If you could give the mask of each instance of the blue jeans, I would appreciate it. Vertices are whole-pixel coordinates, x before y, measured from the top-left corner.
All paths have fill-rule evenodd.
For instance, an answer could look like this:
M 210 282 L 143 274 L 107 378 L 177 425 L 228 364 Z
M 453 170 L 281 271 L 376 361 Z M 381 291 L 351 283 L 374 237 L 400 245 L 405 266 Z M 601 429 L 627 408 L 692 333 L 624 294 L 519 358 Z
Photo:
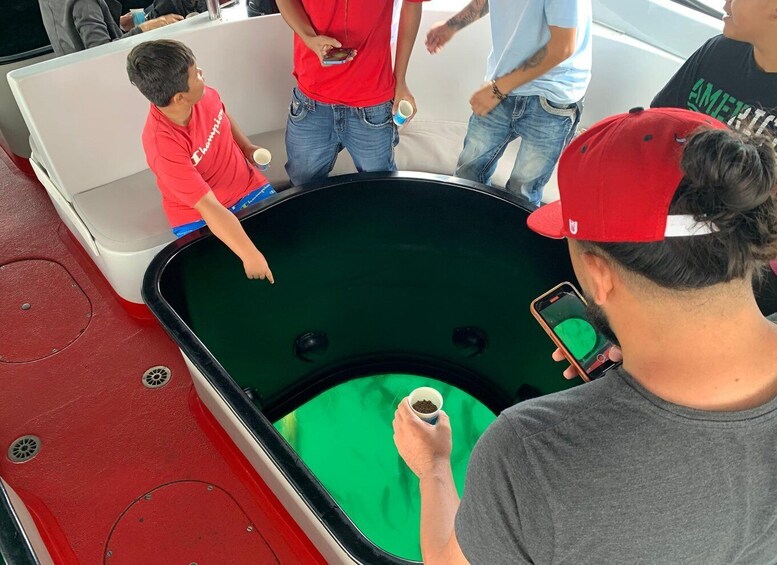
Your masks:
M 516 96 L 510 95 L 486 116 L 471 115 L 463 149 L 457 165 L 456 176 L 486 184 L 490 183 L 498 162 L 508 144 L 517 138 L 521 138 L 519 151 L 506 187 L 509 191 L 527 200 L 536 207 L 540 205 L 544 187 L 550 178 L 562 150 L 572 139 L 580 119 L 580 104 L 557 105 L 540 96 Z
M 326 177 L 333 168 L 339 153 L 343 148 L 348 149 L 358 172 L 395 171 L 394 148 L 398 141 L 398 133 L 392 118 L 392 101 L 368 107 L 356 107 L 326 104 L 308 98 L 297 88 L 293 88 L 289 110 L 285 140 L 288 159 L 286 170 L 292 185 L 300 185 L 312 180 Z
M 271 184 L 267 183 L 261 187 L 252 191 L 227 209 L 233 213 L 235 213 L 276 194 Z M 204 227 L 206 223 L 204 219 L 192 222 L 172 228 L 173 235 L 179 238 L 197 229 Z

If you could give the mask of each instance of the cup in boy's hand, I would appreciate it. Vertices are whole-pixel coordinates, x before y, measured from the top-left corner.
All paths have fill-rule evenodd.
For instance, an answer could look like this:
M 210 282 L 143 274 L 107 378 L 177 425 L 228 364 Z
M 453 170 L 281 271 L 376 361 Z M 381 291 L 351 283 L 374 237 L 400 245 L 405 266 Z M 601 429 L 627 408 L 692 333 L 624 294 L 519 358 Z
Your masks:
M 443 399 L 441 394 L 436 390 L 430 387 L 421 387 L 412 391 L 408 398 L 408 403 L 416 416 L 428 423 L 434 425 L 437 421 L 439 412 L 443 404 Z
M 253 153 L 253 159 L 257 166 L 260 170 L 264 171 L 268 169 L 272 158 L 270 151 L 264 148 L 257 148 Z

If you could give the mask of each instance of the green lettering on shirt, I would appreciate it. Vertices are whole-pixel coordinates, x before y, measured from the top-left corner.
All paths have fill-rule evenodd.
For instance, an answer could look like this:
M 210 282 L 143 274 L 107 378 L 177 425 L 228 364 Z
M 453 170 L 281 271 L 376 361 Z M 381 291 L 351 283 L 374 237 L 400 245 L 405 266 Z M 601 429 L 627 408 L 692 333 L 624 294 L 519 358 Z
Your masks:
M 727 124 L 734 129 L 739 131 L 748 136 L 762 134 L 770 125 L 772 129 L 777 129 L 777 116 L 761 108 L 754 108 L 721 89 L 717 89 L 714 84 L 700 77 L 692 86 L 688 96 L 687 106 L 690 110 L 706 114 Z M 777 149 L 777 135 L 772 143 Z
M 706 87 L 698 103 L 701 112 L 711 115 L 711 109 L 719 98 L 723 91 L 719 89 L 713 92 L 714 87 L 712 83 L 707 83 Z

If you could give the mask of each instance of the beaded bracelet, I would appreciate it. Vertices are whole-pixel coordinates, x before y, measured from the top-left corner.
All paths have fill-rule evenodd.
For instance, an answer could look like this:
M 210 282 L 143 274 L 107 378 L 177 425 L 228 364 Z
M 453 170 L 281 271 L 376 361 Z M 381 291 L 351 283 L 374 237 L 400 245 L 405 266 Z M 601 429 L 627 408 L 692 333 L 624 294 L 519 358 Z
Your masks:
M 496 79 L 494 79 L 490 81 L 492 87 L 492 91 L 495 96 L 496 96 L 498 100 L 502 101 L 506 99 L 508 97 L 500 91 L 496 83 Z

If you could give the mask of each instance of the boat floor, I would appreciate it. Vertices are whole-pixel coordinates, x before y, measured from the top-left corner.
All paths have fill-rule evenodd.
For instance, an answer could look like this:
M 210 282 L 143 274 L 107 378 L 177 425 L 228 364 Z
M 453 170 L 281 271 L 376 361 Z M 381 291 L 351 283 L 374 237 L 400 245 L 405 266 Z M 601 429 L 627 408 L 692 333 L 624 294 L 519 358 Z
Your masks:
M 72 239 L 55 212 L 42 186 L 15 168 L 0 151 L 0 389 L 0 476 L 17 492 L 32 513 L 56 564 L 130 563 L 235 564 L 248 563 L 325 563 L 322 557 L 193 393 L 191 380 L 178 349 L 155 321 L 132 318 L 117 302 L 110 287 Z M 40 453 L 22 463 L 12 462 L 6 454 L 13 440 L 29 434 L 40 437 Z M 172 369 L 172 378 L 161 388 L 148 388 L 141 382 L 144 371 L 160 364 Z

